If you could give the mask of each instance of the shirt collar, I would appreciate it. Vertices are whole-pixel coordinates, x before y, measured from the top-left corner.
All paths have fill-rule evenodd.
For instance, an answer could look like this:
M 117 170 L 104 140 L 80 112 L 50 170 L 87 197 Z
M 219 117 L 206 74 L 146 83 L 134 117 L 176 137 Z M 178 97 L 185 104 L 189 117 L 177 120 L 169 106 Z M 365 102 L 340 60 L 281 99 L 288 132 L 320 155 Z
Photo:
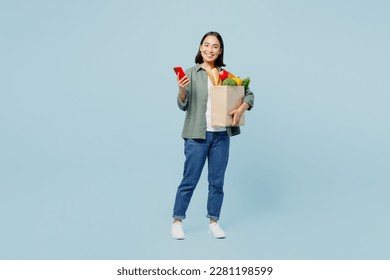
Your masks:
M 195 68 L 197 73 L 198 72 L 201 70 L 204 70 L 199 63 L 197 64 L 196 64 Z

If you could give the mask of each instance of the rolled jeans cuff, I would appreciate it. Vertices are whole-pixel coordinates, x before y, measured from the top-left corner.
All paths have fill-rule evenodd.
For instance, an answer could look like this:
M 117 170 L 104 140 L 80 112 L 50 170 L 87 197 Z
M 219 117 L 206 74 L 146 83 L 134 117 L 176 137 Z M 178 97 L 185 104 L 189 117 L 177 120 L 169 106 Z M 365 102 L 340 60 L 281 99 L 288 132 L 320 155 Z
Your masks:
M 184 220 L 186 217 L 186 215 L 182 216 L 176 215 L 171 216 L 175 219 L 182 220 Z
M 209 215 L 208 213 L 206 216 L 206 217 L 212 220 L 217 221 L 219 220 L 219 217 Z

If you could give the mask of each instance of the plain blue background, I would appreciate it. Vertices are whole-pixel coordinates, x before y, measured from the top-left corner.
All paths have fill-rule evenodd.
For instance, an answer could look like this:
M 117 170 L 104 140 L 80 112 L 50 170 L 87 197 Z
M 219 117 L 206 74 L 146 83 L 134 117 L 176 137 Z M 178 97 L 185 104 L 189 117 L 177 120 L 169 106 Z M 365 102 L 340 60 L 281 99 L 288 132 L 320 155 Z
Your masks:
M 1 218 L 0 259 L 390 259 L 389 147 L 390 39 L 389 3 L 385 1 L 254 1 L 0 1 L 0 212 Z M 247 113 L 247 125 L 242 128 L 242 135 L 232 138 L 230 161 L 226 177 L 226 193 L 221 222 L 228 235 L 226 240 L 216 240 L 207 235 L 206 205 L 207 185 L 205 172 L 192 200 L 185 225 L 187 236 L 185 241 L 172 241 L 169 234 L 174 196 L 181 177 L 184 159 L 181 132 L 184 115 L 176 106 L 177 87 L 172 66 L 192 67 L 201 37 L 210 30 L 217 30 L 224 37 L 226 70 L 252 79 L 251 87 L 256 96 L 254 109 Z

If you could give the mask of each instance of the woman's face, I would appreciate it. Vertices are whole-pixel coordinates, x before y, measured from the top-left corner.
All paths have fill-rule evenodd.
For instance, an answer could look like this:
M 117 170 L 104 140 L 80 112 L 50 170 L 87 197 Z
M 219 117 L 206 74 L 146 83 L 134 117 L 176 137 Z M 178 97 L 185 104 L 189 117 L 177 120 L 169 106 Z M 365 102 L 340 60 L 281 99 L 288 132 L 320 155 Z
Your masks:
M 206 37 L 200 47 L 200 51 L 203 59 L 206 62 L 210 63 L 214 63 L 217 58 L 221 53 L 222 51 L 219 40 L 214 36 L 211 35 Z

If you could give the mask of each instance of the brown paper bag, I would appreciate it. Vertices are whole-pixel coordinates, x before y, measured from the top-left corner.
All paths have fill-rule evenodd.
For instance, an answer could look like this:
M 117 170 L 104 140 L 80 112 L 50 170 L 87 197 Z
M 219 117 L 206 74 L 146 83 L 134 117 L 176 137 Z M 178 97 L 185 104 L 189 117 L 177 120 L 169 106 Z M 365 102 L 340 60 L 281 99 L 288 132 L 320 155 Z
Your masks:
M 231 126 L 233 121 L 233 117 L 227 114 L 236 109 L 242 104 L 244 95 L 244 86 L 210 86 L 211 110 L 211 125 L 214 127 L 224 127 Z M 239 124 L 241 126 L 245 124 L 245 113 L 243 113 Z

